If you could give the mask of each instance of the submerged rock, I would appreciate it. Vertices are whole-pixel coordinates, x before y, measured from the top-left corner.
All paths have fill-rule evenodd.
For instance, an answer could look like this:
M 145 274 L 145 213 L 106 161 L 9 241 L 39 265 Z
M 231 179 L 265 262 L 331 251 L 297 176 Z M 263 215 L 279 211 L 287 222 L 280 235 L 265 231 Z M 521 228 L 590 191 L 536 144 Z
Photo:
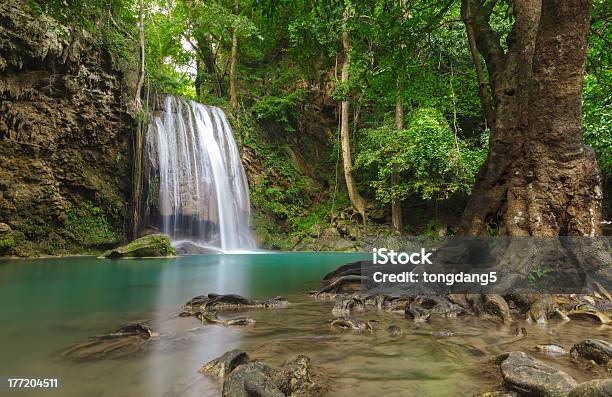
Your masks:
M 206 322 L 224 325 L 229 326 L 240 326 L 249 325 L 255 323 L 254 319 L 247 317 L 240 317 L 228 319 L 220 319 L 216 312 L 204 312 L 197 315 L 197 317 L 201 319 L 203 323 Z
M 243 351 L 235 349 L 225 353 L 221 356 L 205 364 L 199 371 L 201 373 L 207 374 L 219 377 L 225 377 L 237 367 L 249 362 L 249 357 L 247 353 Z
M 433 315 L 446 318 L 454 318 L 466 312 L 466 310 L 460 306 L 450 301 L 447 297 L 441 296 L 419 296 L 414 298 L 414 300 L 405 306 L 404 314 L 407 319 L 411 319 L 415 322 L 426 322 Z
M 330 326 L 341 329 L 348 329 L 360 331 L 364 331 L 373 332 L 373 327 L 371 322 L 367 321 L 359 320 L 351 318 L 339 317 L 340 318 L 335 318 L 330 321 Z
M 199 372 L 212 374 L 225 377 L 222 394 L 223 397 L 277 397 L 296 396 L 313 397 L 322 395 L 322 388 L 314 379 L 314 371 L 309 358 L 303 355 L 299 355 L 295 359 L 285 362 L 278 369 L 261 362 L 256 361 L 250 362 L 246 353 L 237 350 L 233 350 L 205 365 Z
M 287 396 L 280 390 L 275 378 L 276 371 L 272 367 L 260 362 L 253 362 L 239 366 L 230 374 L 223 384 L 222 397 L 248 397 L 252 396 L 265 397 L 282 397 Z
M 582 383 L 573 388 L 567 396 L 568 397 L 612 397 L 612 377 L 607 379 L 596 379 Z
M 123 246 L 104 252 L 100 257 L 109 259 L 128 258 L 157 257 L 164 257 L 175 256 L 176 252 L 172 245 L 171 239 L 167 235 L 161 234 L 153 234 L 151 235 L 143 236 Z
M 565 355 L 568 353 L 562 346 L 555 344 L 541 344 L 543 345 L 539 345 L 535 346 L 536 350 L 537 350 L 542 353 L 549 355 Z
M 594 339 L 585 339 L 571 348 L 570 352 L 572 356 L 594 361 L 598 364 L 612 366 L 612 345 L 605 341 Z
M 548 296 L 544 296 L 532 303 L 526 315 L 526 321 L 534 321 L 540 324 L 544 324 L 548 322 L 549 319 L 555 316 L 562 320 L 567 321 L 569 319 L 566 314 L 561 311 L 552 297 Z
M 403 335 L 403 331 L 402 328 L 394 324 L 388 326 L 387 329 L 388 334 L 392 337 L 400 337 Z
M 568 318 L 575 320 L 584 320 L 595 321 L 604 324 L 612 324 L 612 320 L 609 315 L 605 312 L 598 310 L 590 305 L 586 305 L 582 304 L 567 312 Z
M 557 369 L 531 357 L 522 352 L 511 352 L 498 357 L 496 361 L 500 362 L 500 370 L 506 387 L 523 395 L 539 397 L 564 397 L 578 384 L 575 380 L 567 374 Z
M 78 344 L 62 353 L 63 356 L 79 360 L 110 358 L 116 358 L 130 356 L 144 351 L 147 346 L 149 341 L 156 335 L 147 324 L 139 323 L 132 323 L 121 327 L 107 334 L 93 338 L 91 340 Z
M 350 294 L 355 293 L 361 291 L 362 282 L 366 282 L 370 279 L 366 276 L 354 275 L 345 275 L 347 276 L 342 276 L 336 279 L 332 282 L 319 290 L 311 293 L 315 297 L 334 297 L 339 294 Z
M 490 392 L 486 392 L 478 395 L 475 397 L 519 397 L 519 395 L 514 392 L 510 391 L 492 391 Z
M 255 300 L 234 294 L 216 294 L 212 293 L 207 295 L 200 295 L 193 298 L 187 302 L 182 306 L 183 312 L 179 315 L 184 316 L 200 316 L 204 313 L 241 311 L 260 308 L 265 309 L 271 309 L 288 307 L 289 303 L 286 298 L 279 296 L 263 300 Z

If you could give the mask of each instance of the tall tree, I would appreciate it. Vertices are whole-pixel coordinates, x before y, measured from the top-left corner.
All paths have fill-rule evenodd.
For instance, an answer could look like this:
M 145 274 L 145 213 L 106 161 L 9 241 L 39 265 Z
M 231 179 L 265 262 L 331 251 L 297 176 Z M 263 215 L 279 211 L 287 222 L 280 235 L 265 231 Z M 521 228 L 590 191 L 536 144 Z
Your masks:
M 513 236 L 536 235 L 594 235 L 599 232 L 601 193 L 598 168 L 592 150 L 584 145 L 581 121 L 581 98 L 591 5 L 591 0 L 515 0 L 513 6 L 515 22 L 508 39 L 508 50 L 504 51 L 497 34 L 489 22 L 496 1 L 463 0 L 463 7 L 471 10 L 471 24 L 478 50 L 486 61 L 495 107 L 488 159 L 479 173 L 473 192 L 462 218 L 462 232 L 469 235 L 484 234 L 488 225 L 498 222 L 500 234 Z
M 462 1 L 461 11 L 461 15 L 465 25 L 470 51 L 475 68 L 477 77 L 478 91 L 488 128 L 493 127 L 495 118 L 493 113 L 481 63 L 476 43 L 472 20 L 471 1 Z
M 612 259 L 602 240 L 556 238 L 560 236 L 597 236 L 600 232 L 602 191 L 599 171 L 593 150 L 584 144 L 582 124 L 582 96 L 584 68 L 590 24 L 591 0 L 515 0 L 513 4 L 515 23 L 508 39 L 508 51 L 503 50 L 489 20 L 495 1 L 462 0 L 471 2 L 472 20 L 476 44 L 487 65 L 495 106 L 495 121 L 491 132 L 488 158 L 480 172 L 461 221 L 461 233 L 472 235 L 484 234 L 488 225 L 498 221 L 499 234 L 510 236 L 541 236 L 551 238 L 543 248 L 533 239 L 515 239 L 508 242 L 507 255 L 521 255 L 507 271 L 513 274 L 502 277 L 502 287 L 511 287 L 514 280 L 531 272 L 551 255 L 563 254 L 572 259 L 577 276 L 587 288 L 594 289 L 597 280 L 609 280 Z
M 352 165 L 349 124 L 350 98 L 348 92 L 341 103 L 341 141 L 343 161 L 343 167 L 347 189 L 350 201 L 355 210 L 361 215 L 364 222 L 366 221 L 365 201 L 358 191 L 355 184 L 352 173 L 353 165 Z M 341 80 L 344 87 L 348 87 L 349 81 L 350 59 L 350 37 L 348 21 L 350 13 L 350 6 L 346 5 L 344 10 L 342 36 L 343 60 L 341 75 Z
M 403 216 L 401 200 L 393 196 L 391 204 L 392 211 L 392 224 L 394 231 L 398 234 L 402 234 L 403 230 Z M 404 115 L 403 104 L 401 94 L 401 90 L 400 79 L 398 79 L 396 98 L 395 119 L 395 126 L 397 130 L 404 130 Z M 391 182 L 392 188 L 399 183 L 399 176 L 396 172 L 391 175 Z
M 143 155 L 143 146 L 145 130 L 145 118 L 141 113 L 143 105 L 141 99 L 145 76 L 145 38 L 144 13 L 145 11 L 144 0 L 139 0 L 139 10 L 138 14 L 139 28 L 139 65 L 138 78 L 134 102 L 134 110 L 137 114 L 138 119 L 138 123 L 137 127 L 134 131 L 133 144 L 133 158 L 131 212 L 131 217 L 130 228 L 128 237 L 133 240 L 138 236 L 141 226 L 142 201 Z
M 238 59 L 238 27 L 234 26 L 232 29 L 232 36 L 230 70 L 230 75 L 229 100 L 231 105 L 233 109 L 238 109 L 237 90 L 237 73 L 236 71 Z M 233 11 L 234 15 L 238 15 L 239 10 L 238 5 L 238 1 L 234 0 L 233 5 Z

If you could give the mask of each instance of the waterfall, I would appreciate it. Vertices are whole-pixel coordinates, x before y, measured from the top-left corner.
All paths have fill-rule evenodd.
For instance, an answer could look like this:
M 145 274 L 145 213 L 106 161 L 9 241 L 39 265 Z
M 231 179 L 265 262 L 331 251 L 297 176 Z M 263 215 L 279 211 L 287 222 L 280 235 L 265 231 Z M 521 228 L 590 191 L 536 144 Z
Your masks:
M 225 251 L 252 250 L 255 245 L 249 226 L 250 214 L 250 204 L 247 180 L 238 149 L 226 116 L 220 108 L 204 105 L 178 97 L 166 96 L 159 98 L 149 123 L 145 145 L 148 174 L 149 216 L 167 234 L 177 243 L 187 240 L 195 244 Z

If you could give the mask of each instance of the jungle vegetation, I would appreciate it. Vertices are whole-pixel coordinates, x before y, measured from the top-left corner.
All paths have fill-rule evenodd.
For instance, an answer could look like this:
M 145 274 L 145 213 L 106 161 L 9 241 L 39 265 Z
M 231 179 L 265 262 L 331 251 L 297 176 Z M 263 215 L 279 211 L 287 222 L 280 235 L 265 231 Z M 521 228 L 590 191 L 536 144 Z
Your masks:
M 264 218 L 281 218 L 291 238 L 316 234 L 348 211 L 353 222 L 388 225 L 388 231 L 400 234 L 430 231 L 437 226 L 439 207 L 454 215 L 455 232 L 470 234 L 549 235 L 588 234 L 590 211 L 601 212 L 601 185 L 609 186 L 612 175 L 610 36 L 610 8 L 606 0 L 342 0 L 31 0 L 33 9 L 97 35 L 111 55 L 142 71 L 142 98 L 152 92 L 167 92 L 224 108 L 230 115 L 243 155 L 264 158 L 259 177 L 251 181 L 252 198 L 263 233 L 280 231 Z M 315 176 L 307 175 L 286 159 L 297 146 Z M 303 140 L 312 130 L 321 130 L 319 139 Z M 323 150 L 322 161 L 313 161 L 311 153 Z M 429 215 L 419 219 L 417 209 L 424 206 Z M 585 194 L 591 204 L 583 205 Z

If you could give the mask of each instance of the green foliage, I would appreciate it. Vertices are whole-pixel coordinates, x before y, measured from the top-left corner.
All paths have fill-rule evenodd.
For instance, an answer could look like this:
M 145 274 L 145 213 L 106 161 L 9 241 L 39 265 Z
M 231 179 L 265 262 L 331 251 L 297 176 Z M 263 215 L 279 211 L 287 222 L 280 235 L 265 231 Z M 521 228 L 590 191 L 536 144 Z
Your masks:
M 605 176 L 612 177 L 612 96 L 610 88 L 612 84 L 612 70 L 610 66 L 611 54 L 609 48 L 612 35 L 612 26 L 609 22 L 609 2 L 602 0 L 594 0 L 593 5 L 593 12 L 587 62 L 587 74 L 584 85 L 583 118 L 585 133 L 585 141 L 593 147 L 596 153 L 599 166 Z
M 534 268 L 528 273 L 527 277 L 527 281 L 530 285 L 535 286 L 539 285 L 548 275 L 554 271 L 551 267 L 542 265 Z
M 76 31 L 75 27 L 84 29 L 94 36 L 95 40 L 112 56 L 127 63 L 132 68 L 136 67 L 137 55 L 134 50 L 136 46 L 134 38 L 137 37 L 136 15 L 133 10 L 136 0 L 29 0 L 30 8 L 34 14 L 45 14 L 53 18 L 60 23 L 50 26 L 60 37 L 70 41 L 71 32 Z
M 97 246 L 116 243 L 120 241 L 120 237 L 109 222 L 105 214 L 100 208 L 86 204 L 79 207 L 73 207 L 67 213 L 67 219 L 65 223 L 66 231 L 71 234 L 73 239 L 80 244 L 84 246 Z
M 298 90 L 277 96 L 273 95 L 269 95 L 264 97 L 258 101 L 252 106 L 252 110 L 258 120 L 272 121 L 278 123 L 284 127 L 285 131 L 294 132 L 292 125 L 300 114 L 297 113 L 298 107 L 305 99 L 305 91 L 299 88 Z
M 585 141 L 593 147 L 597 155 L 598 163 L 602 172 L 607 175 L 612 175 L 612 95 L 607 84 L 601 84 L 592 74 L 586 77 L 584 96 L 584 106 L 583 110 L 584 114 Z M 608 71 L 607 81 L 612 81 L 612 72 Z
M 14 238 L 11 236 L 6 236 L 2 238 L 0 238 L 0 254 L 4 254 L 8 253 L 16 246 L 16 242 Z
M 375 0 L 366 2 L 348 1 L 238 1 L 237 13 L 231 0 L 145 0 L 146 85 L 154 91 L 171 93 L 227 109 L 237 140 L 263 167 L 251 180 L 252 203 L 256 210 L 256 221 L 274 243 L 287 248 L 293 238 L 311 236 L 328 226 L 332 211 L 349 206 L 341 175 L 338 194 L 332 199 L 331 187 L 321 193 L 321 180 L 335 181 L 337 146 L 335 135 L 338 102 L 351 100 L 350 128 L 356 180 L 363 194 L 386 206 L 393 200 L 437 201 L 468 193 L 487 152 L 488 138 L 478 94 L 475 72 L 460 15 L 460 2 Z M 51 27 L 67 39 L 71 33 L 83 27 L 94 36 L 113 57 L 137 65 L 139 0 L 30 0 L 34 14 L 48 14 L 64 25 Z M 606 0 L 594 0 L 584 96 L 585 141 L 593 147 L 604 175 L 612 176 L 612 123 L 610 87 L 610 27 Z M 119 214 L 103 214 L 91 206 L 70 209 L 67 225 L 70 231 L 82 244 L 95 244 L 118 239 L 111 225 Z M 300 173 L 291 161 L 290 147 L 306 153 L 301 134 L 310 134 L 304 116 L 315 112 L 326 135 L 315 145 L 333 160 L 320 166 L 317 183 Z M 504 48 L 514 21 L 510 1 L 497 2 L 490 20 Z M 227 97 L 233 33 L 238 35 L 239 109 L 230 109 Z M 41 238 L 54 232 L 54 226 L 34 218 L 20 227 L 30 239 Z M 338 81 L 343 59 L 342 31 L 350 34 L 350 81 Z M 405 130 L 394 129 L 391 113 L 399 97 L 407 113 Z M 159 180 L 151 180 L 152 189 L 158 189 Z M 158 195 L 150 195 L 154 205 Z
M 444 199 L 456 192 L 467 193 L 471 187 L 475 174 L 485 158 L 485 150 L 478 147 L 472 147 L 454 135 L 440 112 L 430 108 L 423 108 L 413 112 L 409 119 L 408 127 L 404 130 L 397 130 L 388 123 L 380 127 L 363 131 L 364 136 L 360 143 L 359 153 L 356 160 L 355 167 L 368 175 L 377 199 L 383 203 L 389 203 L 394 199 L 403 200 L 413 195 L 425 200 Z M 399 175 L 399 181 L 395 184 L 391 183 L 392 175 Z
M 342 102 L 348 99 L 349 97 L 350 92 L 349 85 L 345 82 L 339 81 L 341 80 L 336 80 L 335 83 L 335 88 L 333 92 L 331 93 L 331 97 L 334 101 L 338 102 Z

